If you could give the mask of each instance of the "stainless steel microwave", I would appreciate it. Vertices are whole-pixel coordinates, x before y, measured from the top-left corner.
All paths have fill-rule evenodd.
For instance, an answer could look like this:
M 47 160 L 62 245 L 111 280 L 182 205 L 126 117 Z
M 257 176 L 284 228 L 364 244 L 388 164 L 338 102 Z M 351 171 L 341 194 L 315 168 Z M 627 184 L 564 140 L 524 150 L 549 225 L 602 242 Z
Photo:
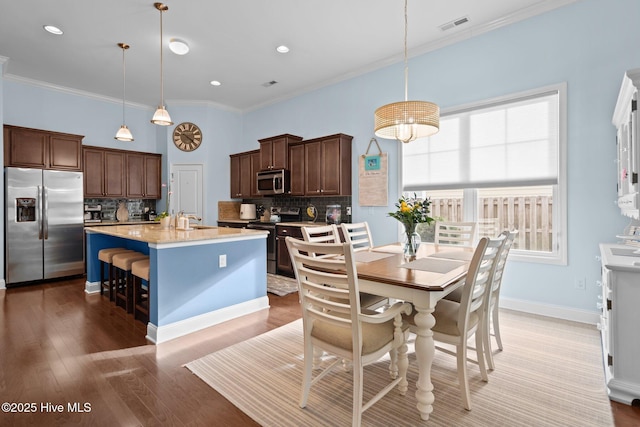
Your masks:
M 283 194 L 289 192 L 289 171 L 284 169 L 277 170 L 273 170 L 257 172 L 257 190 L 260 195 L 270 195 Z

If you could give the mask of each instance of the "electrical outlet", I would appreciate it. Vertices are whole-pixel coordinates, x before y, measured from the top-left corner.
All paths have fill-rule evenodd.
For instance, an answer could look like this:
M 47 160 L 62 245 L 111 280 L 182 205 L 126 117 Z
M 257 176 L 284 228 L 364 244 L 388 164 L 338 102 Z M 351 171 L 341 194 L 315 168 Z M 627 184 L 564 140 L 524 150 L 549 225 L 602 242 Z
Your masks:
M 352 211 L 351 206 L 347 206 L 346 209 L 346 215 L 350 216 L 351 214 L 352 216 Z
M 223 255 L 219 255 L 219 268 L 223 268 L 227 266 L 227 258 L 226 254 L 221 254 Z
M 579 278 L 575 280 L 575 288 L 581 290 L 585 290 L 586 288 L 586 279 L 584 278 Z

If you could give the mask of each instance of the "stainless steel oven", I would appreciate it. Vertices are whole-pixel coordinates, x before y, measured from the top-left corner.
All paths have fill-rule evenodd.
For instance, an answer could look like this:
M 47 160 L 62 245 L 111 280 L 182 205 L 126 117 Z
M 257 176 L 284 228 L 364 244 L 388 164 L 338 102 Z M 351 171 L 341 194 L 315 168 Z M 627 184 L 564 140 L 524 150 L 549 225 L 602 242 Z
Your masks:
M 252 229 L 267 230 L 269 234 L 266 240 L 267 248 L 267 272 L 274 274 L 276 273 L 276 227 L 275 223 L 253 222 L 247 223 L 247 228 Z

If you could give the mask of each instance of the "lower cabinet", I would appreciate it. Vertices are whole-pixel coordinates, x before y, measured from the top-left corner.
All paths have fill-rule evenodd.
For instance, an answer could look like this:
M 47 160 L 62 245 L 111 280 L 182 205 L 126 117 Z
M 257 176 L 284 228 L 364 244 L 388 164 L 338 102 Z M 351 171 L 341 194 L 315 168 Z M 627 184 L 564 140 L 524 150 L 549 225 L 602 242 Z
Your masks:
M 229 228 L 237 228 L 241 229 L 246 228 L 247 222 L 232 222 L 218 221 L 217 224 L 218 227 Z
M 297 226 L 278 225 L 276 227 L 276 249 L 277 253 L 276 256 L 277 274 L 290 277 L 294 277 L 293 265 L 292 265 L 285 239 L 289 236 L 300 239 L 303 239 L 301 228 Z
M 625 245 L 600 244 L 602 278 L 600 284 L 602 289 L 598 304 L 601 311 L 598 327 L 601 331 L 605 376 L 610 399 L 630 405 L 635 402 L 640 402 L 640 335 L 638 331 L 640 327 L 640 274 L 640 256 L 632 254 L 637 248 Z

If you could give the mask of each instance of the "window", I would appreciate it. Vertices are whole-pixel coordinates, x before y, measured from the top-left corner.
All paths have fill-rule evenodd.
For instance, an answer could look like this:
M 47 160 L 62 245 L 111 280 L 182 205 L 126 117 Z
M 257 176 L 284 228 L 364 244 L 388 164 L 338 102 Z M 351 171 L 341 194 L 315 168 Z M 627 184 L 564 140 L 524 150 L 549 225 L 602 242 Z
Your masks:
M 434 136 L 402 145 L 402 189 L 404 194 L 431 198 L 431 216 L 452 221 L 478 221 L 479 236 L 494 236 L 505 228 L 520 230 L 512 252 L 514 258 L 566 264 L 566 237 L 565 130 L 565 84 L 492 100 L 443 112 L 440 121 L 440 132 Z M 428 241 L 430 233 L 423 227 L 420 232 Z

